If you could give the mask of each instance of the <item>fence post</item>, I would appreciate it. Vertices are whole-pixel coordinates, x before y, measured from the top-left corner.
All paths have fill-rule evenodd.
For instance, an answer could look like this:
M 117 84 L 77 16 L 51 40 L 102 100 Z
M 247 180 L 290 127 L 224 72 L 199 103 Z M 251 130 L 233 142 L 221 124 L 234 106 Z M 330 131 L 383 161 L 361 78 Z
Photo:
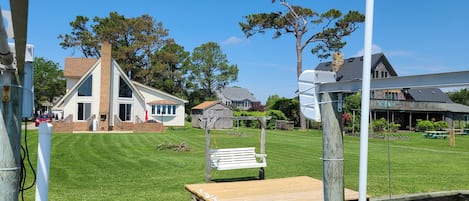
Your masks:
M 52 124 L 48 123 L 41 123 L 39 126 L 38 152 L 37 166 L 36 187 L 36 201 L 48 201 L 48 183 L 50 164 L 50 152 L 51 142 L 52 128 Z

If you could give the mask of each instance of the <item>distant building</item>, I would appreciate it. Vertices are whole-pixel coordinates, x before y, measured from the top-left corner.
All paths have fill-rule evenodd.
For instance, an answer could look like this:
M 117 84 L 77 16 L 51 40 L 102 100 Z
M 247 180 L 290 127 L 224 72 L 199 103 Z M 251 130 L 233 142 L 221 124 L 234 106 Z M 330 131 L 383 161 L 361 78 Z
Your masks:
M 192 110 L 192 127 L 197 128 L 204 128 L 203 121 L 208 117 L 216 117 L 218 118 L 213 127 L 213 129 L 231 129 L 233 126 L 233 111 L 220 101 L 206 101 L 202 103 L 193 107 Z
M 384 117 L 392 122 L 400 124 L 402 129 L 407 129 L 412 130 L 416 126 L 417 119 L 438 121 L 443 120 L 447 121 L 451 125 L 456 120 L 469 122 L 469 106 L 462 105 L 452 102 L 446 94 L 437 88 L 421 88 L 417 89 L 407 89 L 377 90 L 371 91 L 370 98 L 370 109 L 373 120 Z M 352 57 L 344 60 L 344 64 L 336 73 L 337 81 L 346 81 L 362 79 L 363 65 L 363 57 Z M 388 60 L 383 53 L 373 54 L 371 60 L 371 79 L 377 79 L 398 76 Z M 315 70 L 332 71 L 332 62 L 325 62 L 319 64 Z
M 257 100 L 252 93 L 247 90 L 247 89 L 239 87 L 225 87 L 218 90 L 217 91 L 217 96 L 220 101 L 226 105 L 234 109 L 243 110 L 248 110 L 254 108 L 258 108 L 261 106 L 260 101 Z

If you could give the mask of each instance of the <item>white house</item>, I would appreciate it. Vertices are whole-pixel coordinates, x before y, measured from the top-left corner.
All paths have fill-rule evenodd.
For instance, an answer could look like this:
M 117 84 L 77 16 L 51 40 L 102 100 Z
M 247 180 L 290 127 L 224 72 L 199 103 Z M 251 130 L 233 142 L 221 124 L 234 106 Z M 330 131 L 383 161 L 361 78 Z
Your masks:
M 53 108 L 54 111 L 62 111 L 64 121 L 57 123 L 62 124 L 70 124 L 64 127 L 64 131 L 72 129 L 73 131 L 82 130 L 91 130 L 93 126 L 93 121 L 98 123 L 94 128 L 99 131 L 116 130 L 153 130 L 145 127 L 152 127 L 159 123 L 163 126 L 184 126 L 185 104 L 187 101 L 167 93 L 130 80 L 113 58 L 111 58 L 111 45 L 105 41 L 102 45 L 101 59 L 67 58 L 65 62 L 64 75 L 67 79 L 67 92 L 58 102 Z

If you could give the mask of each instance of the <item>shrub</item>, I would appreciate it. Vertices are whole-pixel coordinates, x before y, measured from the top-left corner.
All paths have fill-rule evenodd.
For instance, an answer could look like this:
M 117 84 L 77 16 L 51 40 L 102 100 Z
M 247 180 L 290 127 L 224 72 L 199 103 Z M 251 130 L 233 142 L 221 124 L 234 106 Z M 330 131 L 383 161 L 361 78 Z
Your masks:
M 387 123 L 387 122 L 385 118 L 382 118 L 372 121 L 372 128 L 374 132 L 381 132 L 385 131 Z
M 437 130 L 443 130 L 444 128 L 448 128 L 449 126 L 447 122 L 445 121 L 436 121 L 438 122 L 434 122 L 433 125 L 434 129 Z
M 417 131 L 421 131 L 434 130 L 434 127 L 433 122 L 429 121 L 430 120 L 425 120 L 417 119 L 416 129 Z

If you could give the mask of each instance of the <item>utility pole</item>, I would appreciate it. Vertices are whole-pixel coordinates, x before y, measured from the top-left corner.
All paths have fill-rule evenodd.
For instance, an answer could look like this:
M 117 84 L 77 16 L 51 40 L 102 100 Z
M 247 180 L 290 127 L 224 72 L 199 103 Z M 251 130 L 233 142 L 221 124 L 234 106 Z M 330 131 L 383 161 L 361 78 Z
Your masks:
M 33 97 L 29 87 L 25 87 L 25 83 L 32 83 L 32 64 L 29 72 L 25 73 L 25 65 L 27 22 L 28 0 L 11 0 L 10 5 L 12 17 L 7 19 L 12 19 L 8 22 L 10 34 L 7 34 L 3 20 L 3 11 L 0 17 L 0 64 L 0 95 L 1 99 L 0 104 L 0 201 L 14 201 L 18 200 L 20 182 L 21 160 L 21 122 L 23 117 L 29 114 L 29 111 L 23 110 L 23 95 L 28 92 L 28 97 Z M 16 63 L 14 63 L 15 58 L 8 43 L 8 38 L 13 38 L 13 34 L 15 42 Z M 32 114 L 32 103 L 29 109 L 30 109 Z
M 320 103 L 321 118 L 323 129 L 323 186 L 324 200 L 344 200 L 344 167 L 343 138 L 341 124 L 342 102 L 342 94 L 334 93 L 328 92 L 330 93 L 322 93 L 320 96 L 321 105 Z M 335 74 L 340 69 L 344 62 L 342 53 L 338 52 L 333 53 L 332 69 Z

